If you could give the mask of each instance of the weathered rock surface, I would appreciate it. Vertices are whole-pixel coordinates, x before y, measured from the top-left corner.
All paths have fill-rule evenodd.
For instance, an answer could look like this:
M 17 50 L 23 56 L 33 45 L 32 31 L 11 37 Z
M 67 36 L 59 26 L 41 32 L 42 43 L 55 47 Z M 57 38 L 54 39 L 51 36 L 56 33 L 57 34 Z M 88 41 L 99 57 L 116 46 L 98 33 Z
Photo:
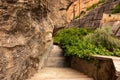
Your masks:
M 112 30 L 114 36 L 118 37 L 119 39 L 120 35 L 120 21 L 113 21 L 111 22 L 107 22 L 102 24 L 103 27 L 110 26 Z
M 101 21 L 103 17 L 103 13 L 106 13 L 111 14 L 111 12 L 115 4 L 120 3 L 120 0 L 105 0 L 105 3 L 88 12 L 87 14 L 80 18 L 80 20 L 78 19 L 79 20 L 74 20 L 73 23 L 72 21 L 70 26 L 74 26 L 85 27 L 97 28 L 101 25 Z
M 26 6 L 22 7 L 15 6 L 10 4 L 11 5 L 7 4 L 9 6 L 8 8 L 7 6 L 8 10 L 4 9 L 2 9 L 0 17 L 1 21 L 0 25 L 0 56 L 0 80 L 23 80 L 37 72 L 39 64 L 39 56 L 42 55 L 45 49 L 46 44 L 44 43 L 46 39 L 45 40 L 47 30 L 44 29 L 47 27 L 49 27 L 51 31 L 52 30 L 51 26 L 45 26 L 44 24 L 40 23 L 41 21 L 36 18 L 36 16 L 38 17 L 48 17 L 44 15 L 48 14 L 46 13 L 42 16 L 41 15 L 43 13 L 39 12 L 40 16 L 35 14 L 39 11 L 40 8 L 39 7 L 35 8 L 27 8 Z M 42 9 L 46 8 L 46 6 L 41 6 Z M 43 4 L 42 2 L 41 4 Z M 36 10 L 37 8 L 38 10 Z M 41 19 L 43 18 L 39 18 Z
M 103 14 L 103 17 L 101 21 L 101 26 L 106 27 L 106 26 L 110 26 L 113 32 L 113 36 L 114 35 L 118 37 L 120 37 L 120 14 L 110 14 L 112 15 L 108 14 Z
M 44 53 L 47 53 L 51 50 L 52 46 L 51 47 L 52 41 L 52 35 L 54 27 L 56 28 L 65 26 L 65 25 L 67 22 L 67 18 L 65 17 L 66 13 L 65 10 L 61 10 L 62 8 L 66 8 L 69 3 L 69 1 L 67 0 L 35 0 L 35 4 L 9 4 L 5 3 L 4 6 L 0 6 L 0 80 L 24 80 L 33 75 L 38 71 L 39 66 L 41 63 L 42 55 L 43 57 Z M 49 51 L 48 50 L 49 47 Z
M 98 0 L 73 0 L 76 2 L 70 3 L 72 4 L 68 7 L 67 12 L 67 17 L 71 20 L 72 20 L 76 17 L 79 16 L 82 11 L 87 11 L 85 10 L 94 4 L 98 3 L 100 1 Z

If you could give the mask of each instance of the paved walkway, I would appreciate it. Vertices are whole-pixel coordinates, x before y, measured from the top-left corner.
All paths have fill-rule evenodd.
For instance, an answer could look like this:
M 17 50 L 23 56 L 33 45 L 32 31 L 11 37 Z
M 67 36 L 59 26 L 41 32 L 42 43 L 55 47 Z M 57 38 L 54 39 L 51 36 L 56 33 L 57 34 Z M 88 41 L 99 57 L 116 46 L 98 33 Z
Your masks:
M 94 79 L 90 78 L 86 75 L 84 75 L 84 74 L 70 68 L 45 68 L 43 69 L 38 73 L 34 75 L 31 79 L 27 79 L 30 80 L 92 80 Z
M 55 46 L 54 47 L 46 62 L 46 67 L 42 69 L 30 79 L 27 80 L 93 80 L 93 79 L 84 74 L 79 72 L 75 70 L 70 68 L 69 65 L 69 61 L 64 57 L 62 49 L 59 48 L 61 47 Z

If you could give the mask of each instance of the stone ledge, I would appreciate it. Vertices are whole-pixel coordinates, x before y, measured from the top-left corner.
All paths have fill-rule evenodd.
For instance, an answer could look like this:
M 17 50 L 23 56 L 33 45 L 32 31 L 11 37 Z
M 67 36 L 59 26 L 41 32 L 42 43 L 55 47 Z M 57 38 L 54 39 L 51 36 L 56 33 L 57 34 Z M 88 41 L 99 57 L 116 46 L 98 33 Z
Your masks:
M 93 57 L 96 57 L 94 58 L 105 59 L 111 59 L 112 60 L 116 71 L 116 75 L 119 76 L 120 76 L 120 57 L 110 56 L 105 56 L 97 55 Z
M 85 60 L 75 57 L 74 56 L 71 60 L 71 67 L 78 70 L 79 71 L 84 73 L 90 76 L 91 77 L 92 77 L 96 80 L 120 80 L 120 59 L 119 57 L 107 56 L 95 55 L 97 56 L 93 56 L 94 60 L 93 62 L 89 62 Z

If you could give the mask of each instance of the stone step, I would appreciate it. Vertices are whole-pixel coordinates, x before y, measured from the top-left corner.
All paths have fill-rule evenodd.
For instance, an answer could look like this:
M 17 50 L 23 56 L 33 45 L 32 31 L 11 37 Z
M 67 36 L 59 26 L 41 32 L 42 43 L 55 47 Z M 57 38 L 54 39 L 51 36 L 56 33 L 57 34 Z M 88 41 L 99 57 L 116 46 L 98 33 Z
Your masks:
M 47 59 L 46 66 L 47 67 L 68 67 L 69 65 L 69 63 L 65 57 L 50 57 Z
M 80 78 L 70 79 L 66 78 L 68 79 L 40 79 L 43 80 L 94 80 L 91 78 Z
M 34 78 L 39 78 L 40 77 L 42 79 L 46 78 L 46 79 L 81 79 L 81 78 L 90 78 L 87 76 L 86 75 L 73 75 L 72 73 L 71 75 L 65 74 L 64 75 L 59 75 L 59 74 L 53 77 L 53 76 L 50 76 L 51 74 L 41 74 L 41 75 L 37 75 L 37 77 L 36 76 Z M 52 75 L 54 75 L 53 73 Z M 75 73 L 74 73 L 75 74 Z M 65 75 L 65 76 L 64 76 Z M 66 76 L 67 75 L 67 76 Z
M 52 68 L 46 67 L 48 68 L 44 68 L 41 70 L 35 75 L 33 75 L 35 76 L 30 79 L 27 80 L 94 80 L 86 75 L 84 75 L 84 74 L 77 71 L 73 69 L 69 68 Z
M 57 52 L 53 52 L 48 56 L 53 57 L 63 57 L 65 55 L 63 53 Z
M 71 79 L 65 78 L 66 79 L 59 78 L 61 79 L 57 78 L 59 79 L 55 78 L 57 79 L 52 79 L 48 78 L 50 79 L 46 79 L 42 78 L 44 79 L 35 78 L 32 80 L 95 80 L 91 78 L 75 78 L 73 79 L 69 78 Z
M 64 56 L 62 49 L 58 46 L 56 45 L 54 45 L 52 50 L 50 54 L 50 57 L 60 57 Z

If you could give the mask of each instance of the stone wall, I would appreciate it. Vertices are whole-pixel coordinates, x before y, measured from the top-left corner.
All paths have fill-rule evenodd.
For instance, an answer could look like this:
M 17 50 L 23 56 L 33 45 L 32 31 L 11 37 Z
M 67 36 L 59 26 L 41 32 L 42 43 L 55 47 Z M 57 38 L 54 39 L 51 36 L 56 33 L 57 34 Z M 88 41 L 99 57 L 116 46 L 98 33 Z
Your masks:
M 84 73 L 88 75 L 89 76 L 94 78 L 94 80 L 119 80 L 120 78 L 120 76 L 119 71 L 120 73 L 119 67 L 119 63 L 120 59 L 116 57 L 101 56 L 97 56 L 93 57 L 93 61 L 91 58 L 91 61 L 87 61 L 76 57 L 73 57 L 71 61 L 71 66 L 72 68 Z
M 90 11 L 82 17 L 81 17 L 79 21 L 79 19 L 77 20 L 72 21 L 70 26 L 74 26 L 85 27 L 89 27 L 96 28 L 100 26 L 101 25 L 100 21 L 101 22 L 103 15 L 103 13 L 107 13 L 110 14 L 115 4 L 120 3 L 120 1 L 118 0 L 106 0 L 104 4 L 100 5 L 93 10 Z

